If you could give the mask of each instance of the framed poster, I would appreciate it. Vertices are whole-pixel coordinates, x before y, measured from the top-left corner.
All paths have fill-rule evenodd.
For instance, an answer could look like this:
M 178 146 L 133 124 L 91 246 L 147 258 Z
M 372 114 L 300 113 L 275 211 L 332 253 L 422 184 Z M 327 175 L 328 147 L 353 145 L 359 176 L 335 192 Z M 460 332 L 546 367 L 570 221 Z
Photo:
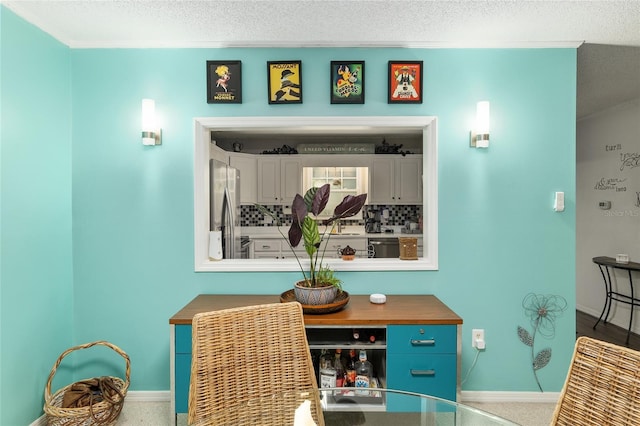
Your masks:
M 268 61 L 267 66 L 268 92 L 268 100 L 269 104 L 279 104 L 302 103 L 302 88 L 301 61 Z
M 331 61 L 330 76 L 331 74 L 331 104 L 364 104 L 365 87 L 364 84 L 364 61 Z
M 423 99 L 423 61 L 389 61 L 388 70 L 388 103 L 422 103 Z
M 241 61 L 238 60 L 234 61 L 207 61 L 207 103 L 242 103 L 241 76 Z

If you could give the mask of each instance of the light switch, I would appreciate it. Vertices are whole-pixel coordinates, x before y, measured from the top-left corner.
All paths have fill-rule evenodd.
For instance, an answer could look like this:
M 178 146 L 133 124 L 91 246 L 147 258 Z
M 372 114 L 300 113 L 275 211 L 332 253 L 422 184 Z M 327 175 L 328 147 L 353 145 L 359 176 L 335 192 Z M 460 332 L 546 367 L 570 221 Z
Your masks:
M 555 192 L 554 209 L 556 212 L 560 212 L 564 211 L 564 192 Z

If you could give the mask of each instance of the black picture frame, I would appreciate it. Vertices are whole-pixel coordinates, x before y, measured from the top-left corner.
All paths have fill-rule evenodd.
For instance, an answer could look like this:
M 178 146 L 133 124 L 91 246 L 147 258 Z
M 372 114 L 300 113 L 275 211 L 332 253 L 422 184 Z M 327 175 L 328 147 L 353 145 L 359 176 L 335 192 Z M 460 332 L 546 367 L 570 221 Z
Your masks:
M 388 104 L 405 103 L 423 103 L 423 61 L 389 61 L 388 66 Z
M 218 103 L 242 103 L 242 79 L 241 60 L 235 60 L 224 61 L 218 60 L 211 60 L 206 62 L 207 72 L 207 103 L 211 104 Z
M 330 66 L 330 99 L 331 104 L 365 104 L 365 61 L 348 60 L 350 61 L 331 61 Z
M 302 63 L 299 59 L 289 61 L 267 61 L 268 104 L 291 104 L 302 103 L 303 96 L 302 73 Z

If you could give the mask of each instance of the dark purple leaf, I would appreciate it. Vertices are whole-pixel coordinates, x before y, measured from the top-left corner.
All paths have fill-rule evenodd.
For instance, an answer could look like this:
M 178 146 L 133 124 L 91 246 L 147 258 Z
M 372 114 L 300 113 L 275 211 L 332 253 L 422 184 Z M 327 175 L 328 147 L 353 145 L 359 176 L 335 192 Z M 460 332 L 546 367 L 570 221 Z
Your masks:
M 303 235 L 301 227 L 297 224 L 293 223 L 290 228 L 288 233 L 289 239 L 289 241 L 292 247 L 297 247 L 301 240 Z
M 359 212 L 362 208 L 367 198 L 367 194 L 363 194 L 355 196 L 348 195 L 344 198 L 342 202 L 335 208 L 333 217 L 331 218 L 333 222 L 333 220 L 345 218 L 353 216 Z
M 329 199 L 330 193 L 330 184 L 325 184 L 316 191 L 312 204 L 311 211 L 316 217 L 323 211 L 327 204 Z
M 307 208 L 305 204 L 304 199 L 298 194 L 296 194 L 291 207 L 292 209 L 292 218 L 293 224 L 298 224 L 299 228 L 307 215 Z

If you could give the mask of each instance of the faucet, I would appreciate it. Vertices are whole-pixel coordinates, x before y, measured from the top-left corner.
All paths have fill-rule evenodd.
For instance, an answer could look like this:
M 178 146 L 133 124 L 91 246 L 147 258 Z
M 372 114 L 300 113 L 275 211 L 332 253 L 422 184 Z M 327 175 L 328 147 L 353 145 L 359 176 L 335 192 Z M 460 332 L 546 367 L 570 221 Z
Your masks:
M 343 228 L 343 224 L 342 223 L 339 219 L 337 222 L 337 232 L 338 234 L 342 233 Z

